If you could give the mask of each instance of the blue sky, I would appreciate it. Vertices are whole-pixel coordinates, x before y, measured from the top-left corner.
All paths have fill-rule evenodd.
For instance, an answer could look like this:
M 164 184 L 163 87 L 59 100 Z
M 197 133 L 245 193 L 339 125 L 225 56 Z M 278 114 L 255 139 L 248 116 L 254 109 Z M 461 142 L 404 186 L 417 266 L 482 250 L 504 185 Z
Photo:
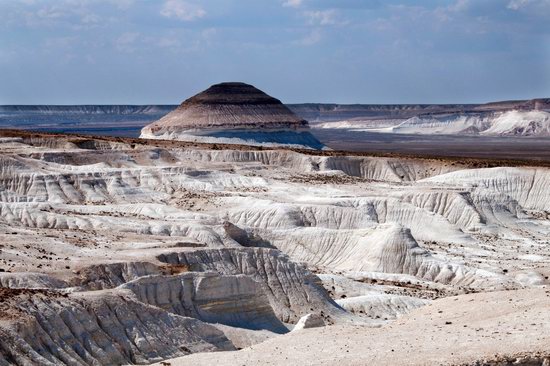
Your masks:
M 0 104 L 122 104 L 177 103 L 214 83 L 225 81 L 242 81 L 251 83 L 287 103 L 308 102 L 364 103 L 457 103 L 541 97 L 550 97 L 550 0 L 451 0 L 447 1 L 313 0 L 0 0 Z

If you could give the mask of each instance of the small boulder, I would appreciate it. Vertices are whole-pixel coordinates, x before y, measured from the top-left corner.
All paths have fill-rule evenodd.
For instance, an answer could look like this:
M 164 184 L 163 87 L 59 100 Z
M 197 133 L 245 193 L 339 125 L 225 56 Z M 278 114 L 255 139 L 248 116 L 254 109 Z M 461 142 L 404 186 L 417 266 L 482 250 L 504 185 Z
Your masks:
M 299 330 L 311 328 L 322 327 L 326 325 L 324 320 L 321 315 L 313 313 L 310 313 L 300 318 L 300 319 L 293 329 L 293 331 L 297 331 Z

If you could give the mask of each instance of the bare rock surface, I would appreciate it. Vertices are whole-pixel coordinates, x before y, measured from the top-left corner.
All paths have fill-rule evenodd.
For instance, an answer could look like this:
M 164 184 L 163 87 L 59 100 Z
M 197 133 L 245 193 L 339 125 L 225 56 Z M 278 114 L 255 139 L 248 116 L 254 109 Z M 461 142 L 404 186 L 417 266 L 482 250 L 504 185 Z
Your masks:
M 209 145 L 172 141 L 101 138 L 1 131 L 0 140 L 0 364 L 145 364 L 185 356 L 190 364 L 260 364 L 330 364 L 339 356 L 342 364 L 454 364 L 482 362 L 543 362 L 547 343 L 550 246 L 550 170 L 543 166 L 515 166 L 500 162 L 392 157 L 352 156 L 341 152 L 281 149 L 232 145 Z M 320 318 L 325 326 L 288 333 L 307 314 Z M 242 349 L 238 352 L 196 356 L 189 353 Z
M 74 365 L 135 363 L 144 364 L 194 352 L 198 352 L 235 349 L 233 345 L 221 331 L 212 326 L 195 319 L 177 316 L 154 307 L 147 306 L 120 293 L 80 293 L 69 295 L 51 291 L 0 289 L 2 314 L 0 318 L 0 331 L 2 338 L 0 345 L 0 363 L 5 364 L 41 364 L 45 365 L 66 364 Z
M 324 147 L 314 136 L 307 132 L 308 126 L 307 121 L 297 116 L 278 100 L 268 95 L 251 85 L 237 82 L 227 82 L 214 85 L 202 92 L 184 101 L 180 106 L 157 121 L 143 128 L 141 134 L 141 138 L 206 142 L 237 143 L 245 143 L 251 145 L 277 146 L 281 145 L 319 149 Z
M 319 279 L 302 266 L 291 261 L 277 250 L 261 249 L 219 249 L 211 250 L 175 253 L 160 256 L 159 260 L 171 264 L 183 265 L 195 271 L 214 271 L 228 275 L 244 274 L 256 280 L 280 320 L 286 323 L 296 323 L 304 313 L 317 309 L 326 313 L 327 321 L 333 322 L 339 318 L 346 317 L 345 312 L 330 298 L 321 284 Z M 275 329 L 265 328 L 271 330 Z
M 228 82 L 214 85 L 202 92 L 186 100 L 174 112 L 169 114 L 149 128 L 154 131 L 157 126 L 182 128 L 183 127 L 197 128 L 204 127 L 208 128 L 219 126 L 228 127 L 241 126 L 253 128 L 292 128 L 296 129 L 307 125 L 306 121 L 296 116 L 278 100 L 264 93 L 251 85 L 237 82 Z
M 318 129 L 337 129 L 355 131 L 366 131 L 378 133 L 403 134 L 421 134 L 430 135 L 439 134 L 461 136 L 485 136 L 546 137 L 550 136 L 550 98 L 541 98 L 525 101 L 509 101 L 488 103 L 479 105 L 425 105 L 347 106 L 328 105 L 324 106 L 318 106 L 317 110 L 306 105 L 293 106 L 294 111 L 317 121 L 311 125 Z
M 233 365 L 237 364 L 256 365 L 281 365 L 296 364 L 319 365 L 363 365 L 367 364 L 386 365 L 508 365 L 544 365 L 550 360 L 548 345 L 550 341 L 550 315 L 548 308 L 550 293 L 549 289 L 537 289 L 465 295 L 436 300 L 432 304 L 416 310 L 390 325 L 380 328 L 367 328 L 360 326 L 338 326 L 308 329 L 278 337 L 238 352 L 193 355 L 169 361 L 171 365 Z
M 173 276 L 153 276 L 143 277 L 126 283 L 122 288 L 129 289 L 135 294 L 140 301 L 179 315 L 196 318 L 211 323 L 219 323 L 235 327 L 256 330 L 264 329 L 277 333 L 286 333 L 287 329 L 276 316 L 261 285 L 250 277 L 245 275 L 229 276 L 225 275 L 221 276 L 214 272 L 199 273 L 189 272 Z
M 302 317 L 294 327 L 291 331 L 297 331 L 305 329 L 320 327 L 322 327 L 326 325 L 324 320 L 322 316 L 318 314 L 312 313 L 306 315 Z

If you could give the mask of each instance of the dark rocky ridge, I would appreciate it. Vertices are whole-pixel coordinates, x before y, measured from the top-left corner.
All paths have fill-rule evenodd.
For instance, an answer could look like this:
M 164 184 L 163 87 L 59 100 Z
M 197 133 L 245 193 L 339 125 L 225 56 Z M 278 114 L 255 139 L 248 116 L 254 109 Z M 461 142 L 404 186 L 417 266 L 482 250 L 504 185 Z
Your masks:
M 283 103 L 279 100 L 270 96 L 251 85 L 239 82 L 226 82 L 213 85 L 204 91 L 188 99 L 182 103 L 178 109 L 183 109 L 191 105 L 198 104 L 210 104 L 215 105 L 219 104 L 234 105 L 260 105 L 264 104 L 271 105 L 279 105 Z

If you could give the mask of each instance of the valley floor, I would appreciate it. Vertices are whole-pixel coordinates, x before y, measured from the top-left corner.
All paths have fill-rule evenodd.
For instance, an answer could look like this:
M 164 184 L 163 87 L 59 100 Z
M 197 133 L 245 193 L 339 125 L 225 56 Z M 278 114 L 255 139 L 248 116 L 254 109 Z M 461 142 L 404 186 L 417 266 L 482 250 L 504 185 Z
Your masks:
M 315 129 L 311 131 L 316 137 L 332 149 L 368 153 L 389 153 L 420 156 L 463 157 L 493 159 L 511 159 L 537 161 L 550 161 L 550 145 L 547 137 L 472 136 L 425 134 L 398 134 L 338 129 Z

